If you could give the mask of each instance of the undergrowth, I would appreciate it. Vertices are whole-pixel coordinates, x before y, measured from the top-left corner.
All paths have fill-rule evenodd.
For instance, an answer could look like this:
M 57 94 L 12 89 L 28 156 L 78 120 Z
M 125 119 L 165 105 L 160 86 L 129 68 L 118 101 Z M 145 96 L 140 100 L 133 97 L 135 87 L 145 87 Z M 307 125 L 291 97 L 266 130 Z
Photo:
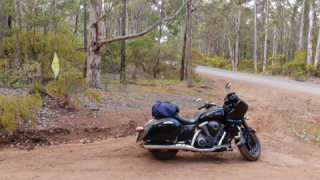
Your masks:
M 31 120 L 32 123 L 35 124 L 35 117 L 34 115 L 37 110 L 41 105 L 42 103 L 41 96 L 37 93 L 29 96 L 24 95 L 12 97 L 7 96 L 3 95 L 0 95 L 0 114 L 1 124 L 2 128 L 3 128 L 11 132 L 16 130 L 19 126 L 19 122 L 23 120 Z

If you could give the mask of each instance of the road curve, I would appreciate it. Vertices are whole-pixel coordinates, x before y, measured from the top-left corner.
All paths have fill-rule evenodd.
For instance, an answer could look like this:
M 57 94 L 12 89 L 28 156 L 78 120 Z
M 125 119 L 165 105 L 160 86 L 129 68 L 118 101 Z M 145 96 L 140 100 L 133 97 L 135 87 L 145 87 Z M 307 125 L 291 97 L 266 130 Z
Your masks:
M 202 66 L 197 66 L 196 68 L 196 72 L 200 73 L 204 73 L 212 75 L 234 79 L 251 82 L 266 85 L 288 89 L 299 91 L 307 93 L 320 95 L 320 85 L 303 82 L 297 82 L 299 81 L 281 79 L 263 76 L 261 75 L 248 74 L 240 72 L 236 72 L 219 69 Z

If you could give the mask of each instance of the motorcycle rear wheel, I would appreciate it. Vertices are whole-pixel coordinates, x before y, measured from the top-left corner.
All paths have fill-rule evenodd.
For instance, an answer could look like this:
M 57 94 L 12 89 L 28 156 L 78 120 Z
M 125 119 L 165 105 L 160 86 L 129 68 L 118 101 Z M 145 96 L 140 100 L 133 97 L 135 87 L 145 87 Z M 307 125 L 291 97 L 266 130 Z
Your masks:
M 163 160 L 169 159 L 173 157 L 177 154 L 179 150 L 149 150 L 152 154 L 153 155 L 157 158 Z
M 259 159 L 261 152 L 261 146 L 258 137 L 254 134 L 256 133 L 251 132 L 251 133 L 246 139 L 246 140 L 245 144 L 238 146 L 238 148 L 240 152 L 245 159 L 249 161 L 257 161 Z

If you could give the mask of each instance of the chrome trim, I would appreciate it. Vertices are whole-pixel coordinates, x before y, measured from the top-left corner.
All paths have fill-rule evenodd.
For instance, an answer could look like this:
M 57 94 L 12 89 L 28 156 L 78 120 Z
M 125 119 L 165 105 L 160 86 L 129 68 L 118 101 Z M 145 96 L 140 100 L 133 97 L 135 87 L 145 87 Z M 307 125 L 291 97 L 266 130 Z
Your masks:
M 202 130 L 201 129 L 197 131 L 194 135 L 192 139 L 191 146 L 194 146 L 194 144 L 196 140 L 197 136 L 198 138 L 199 132 L 200 134 Z
M 166 121 L 162 124 L 168 125 L 166 124 L 174 124 L 174 122 L 170 121 Z
M 239 131 L 238 133 L 240 137 L 238 138 L 237 136 L 237 139 L 240 139 L 238 143 L 235 145 L 237 146 L 241 145 L 243 138 L 241 129 L 238 125 L 237 127 Z M 236 138 L 235 137 L 235 139 L 236 139 Z
M 226 134 L 225 130 L 219 142 L 218 146 L 221 146 L 223 140 L 224 140 Z
M 185 144 L 166 145 L 151 145 L 141 144 L 142 147 L 148 149 L 166 149 L 171 150 L 169 149 L 180 150 L 192 151 L 199 152 L 211 152 L 224 148 L 228 149 L 230 147 L 227 145 L 215 146 L 211 148 L 196 148 L 192 146 Z
M 208 124 L 208 121 L 202 123 L 198 126 L 201 128 Z

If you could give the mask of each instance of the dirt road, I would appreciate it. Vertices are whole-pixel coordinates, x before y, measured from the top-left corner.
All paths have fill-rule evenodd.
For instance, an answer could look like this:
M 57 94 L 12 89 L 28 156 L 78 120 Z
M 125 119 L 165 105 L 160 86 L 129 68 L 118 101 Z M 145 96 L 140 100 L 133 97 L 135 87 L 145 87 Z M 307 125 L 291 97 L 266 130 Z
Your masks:
M 110 138 L 90 144 L 69 144 L 40 148 L 30 151 L 26 151 L 7 149 L 0 151 L 0 179 L 185 179 L 286 179 L 320 179 L 320 147 L 298 138 L 295 134 L 300 133 L 296 125 L 302 122 L 306 122 L 312 127 L 319 127 L 320 119 L 319 111 L 320 103 L 320 95 L 304 94 L 297 91 L 290 90 L 237 80 L 227 79 L 216 76 L 203 75 L 215 80 L 216 87 L 222 87 L 217 91 L 224 91 L 223 86 L 228 81 L 232 82 L 232 91 L 236 91 L 242 99 L 248 103 L 250 107 L 248 113 L 252 120 L 247 123 L 256 130 L 262 146 L 262 153 L 260 159 L 256 162 L 247 162 L 243 158 L 236 147 L 233 152 L 213 153 L 201 153 L 179 152 L 173 160 L 161 161 L 155 159 L 145 150 L 139 147 L 135 142 L 135 135 L 118 139 Z M 212 100 L 216 103 L 221 105 L 223 97 Z M 184 109 L 180 109 L 183 116 Z
M 279 87 L 292 90 L 300 91 L 305 93 L 309 93 L 316 94 L 320 95 L 320 84 L 313 84 L 304 82 L 300 82 L 292 80 L 277 78 L 270 77 L 259 75 L 249 74 L 240 72 L 236 72 L 219 69 L 201 66 L 196 67 L 196 71 L 200 73 L 204 73 L 217 76 L 229 78 L 239 80 L 244 80 L 246 81 L 270 86 Z

